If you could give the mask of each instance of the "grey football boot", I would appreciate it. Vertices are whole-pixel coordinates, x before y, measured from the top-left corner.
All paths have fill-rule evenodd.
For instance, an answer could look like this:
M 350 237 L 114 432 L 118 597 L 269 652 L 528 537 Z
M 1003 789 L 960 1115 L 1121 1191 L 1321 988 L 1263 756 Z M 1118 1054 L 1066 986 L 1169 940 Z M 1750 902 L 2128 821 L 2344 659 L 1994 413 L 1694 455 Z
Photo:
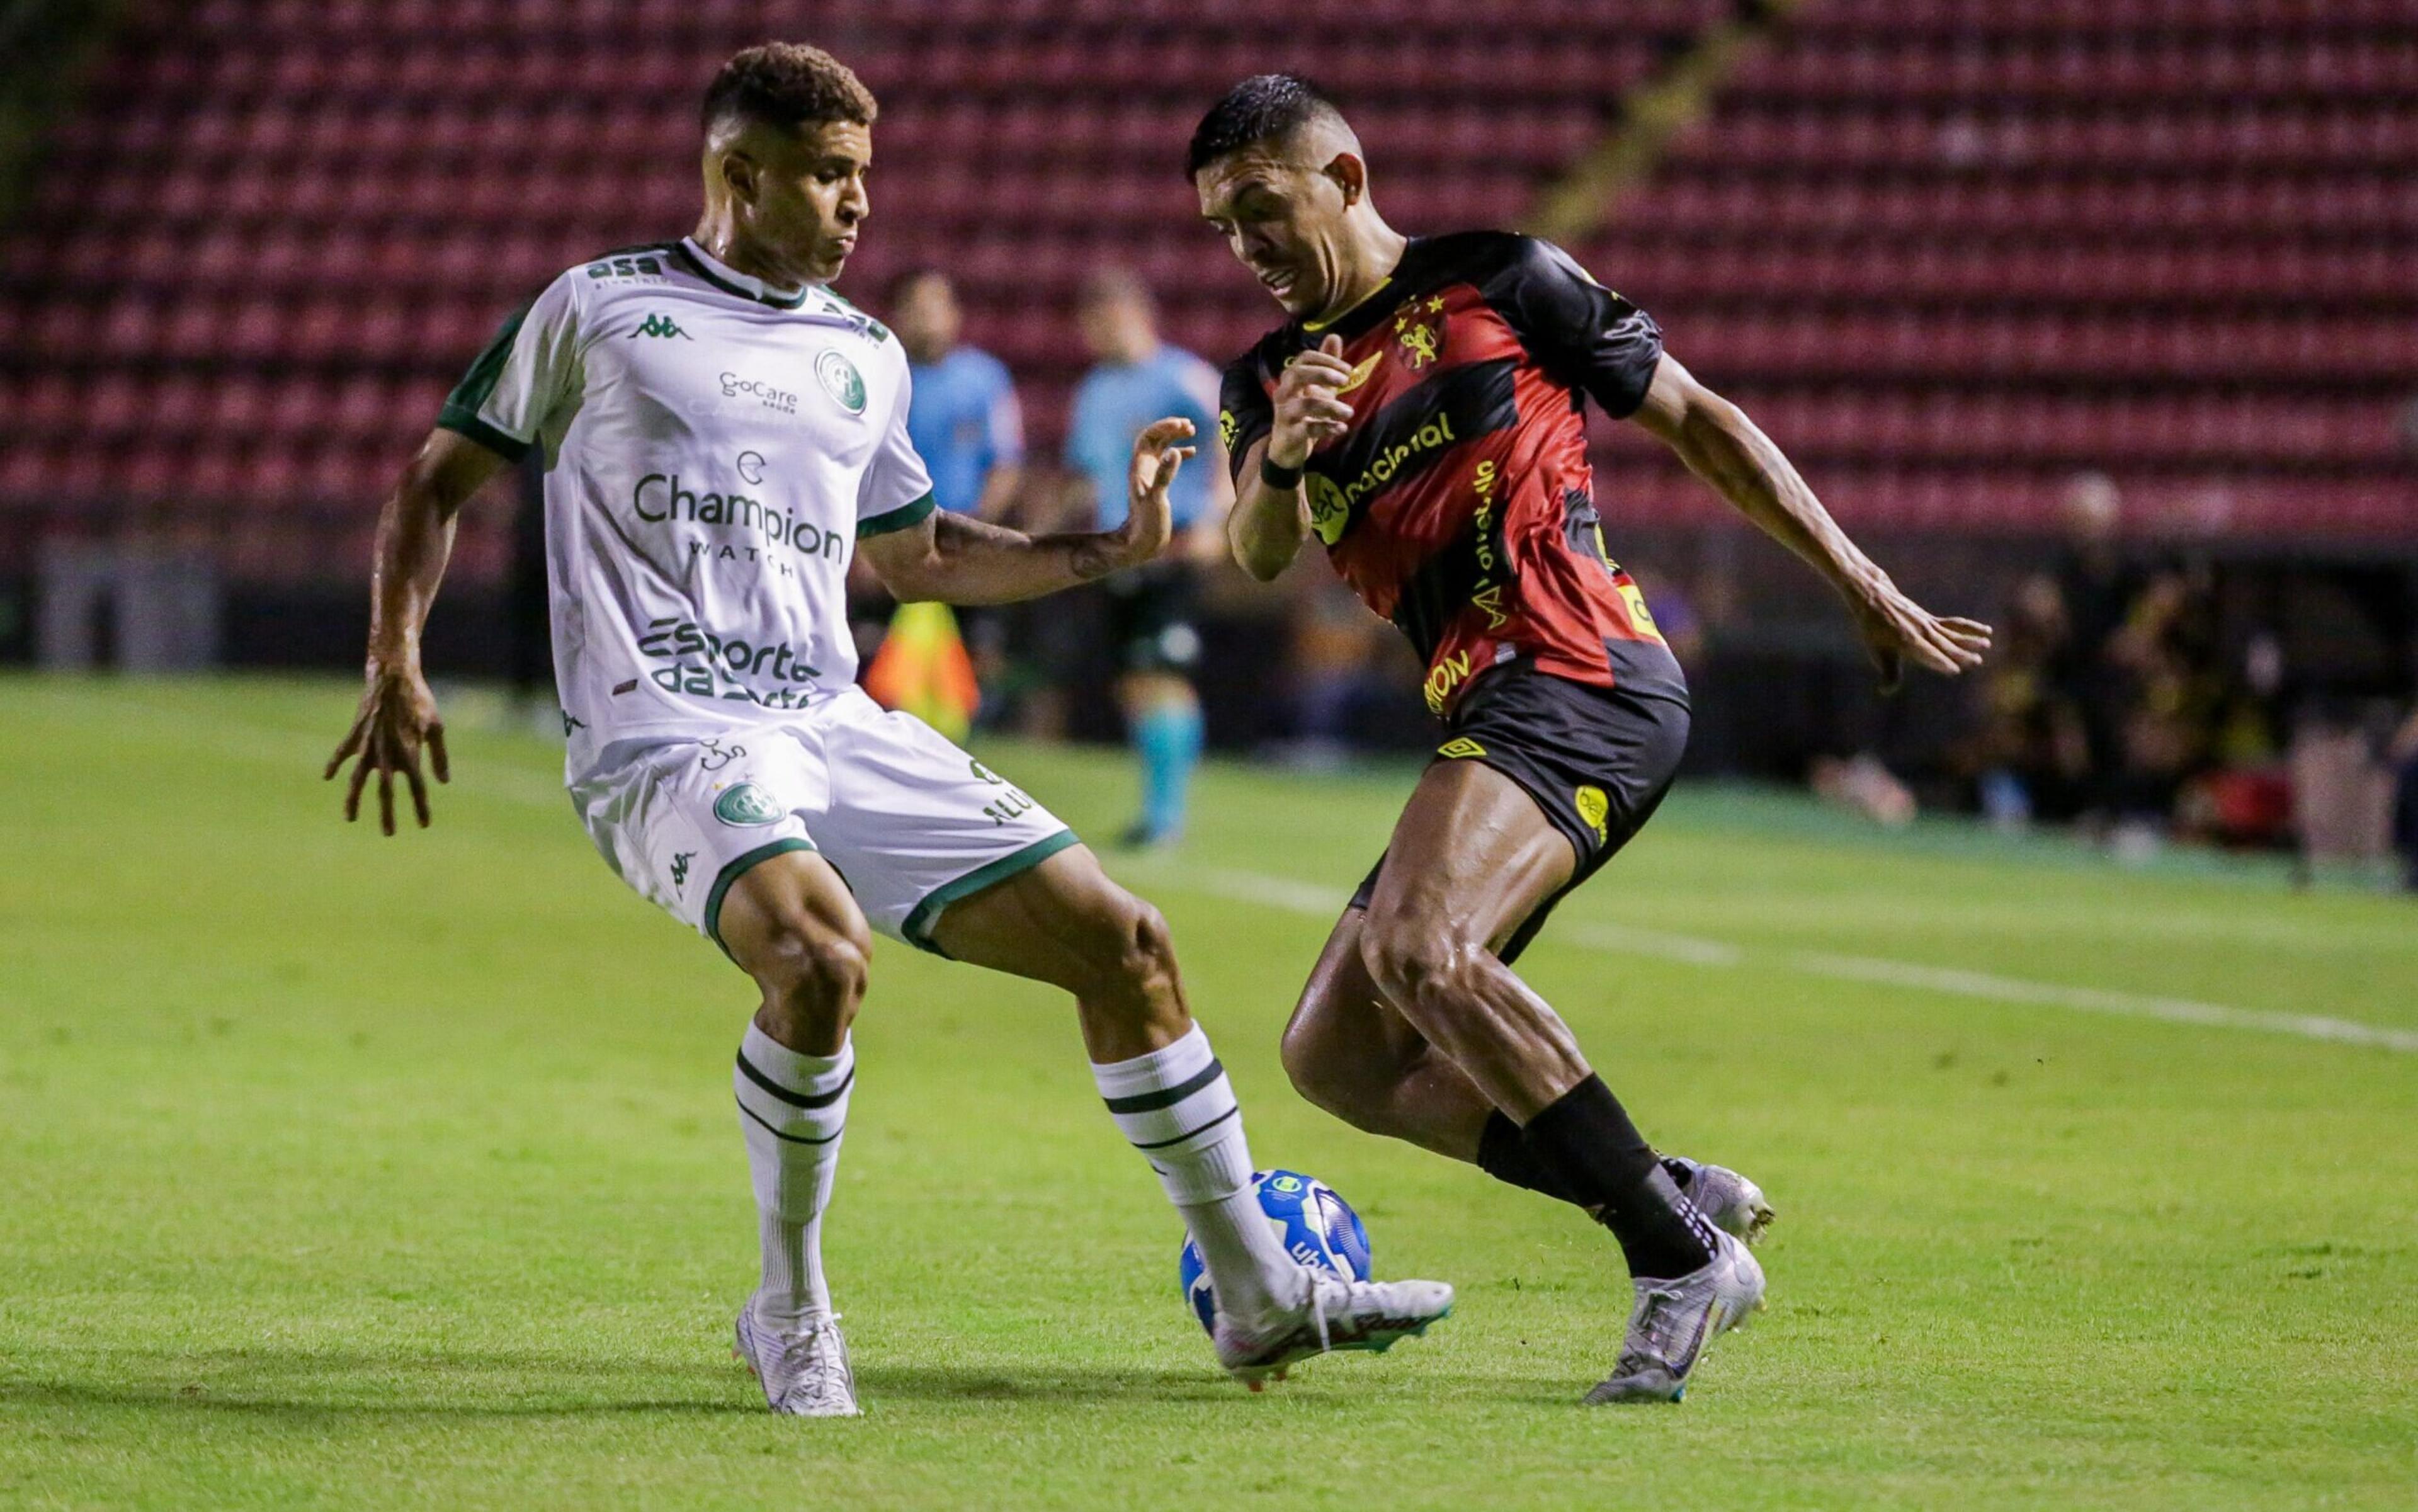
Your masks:
M 1759 1264 L 1742 1241 L 1722 1230 L 1712 1260 L 1702 1268 L 1676 1279 L 1635 1278 L 1635 1304 L 1621 1353 L 1611 1375 L 1584 1396 L 1585 1404 L 1636 1401 L 1680 1401 L 1689 1376 L 1715 1336 L 1744 1324 L 1763 1305 L 1766 1282 Z
M 1683 1157 L 1664 1155 L 1660 1160 L 1674 1182 L 1711 1224 L 1751 1246 L 1759 1243 L 1776 1214 L 1758 1184 L 1733 1169 Z

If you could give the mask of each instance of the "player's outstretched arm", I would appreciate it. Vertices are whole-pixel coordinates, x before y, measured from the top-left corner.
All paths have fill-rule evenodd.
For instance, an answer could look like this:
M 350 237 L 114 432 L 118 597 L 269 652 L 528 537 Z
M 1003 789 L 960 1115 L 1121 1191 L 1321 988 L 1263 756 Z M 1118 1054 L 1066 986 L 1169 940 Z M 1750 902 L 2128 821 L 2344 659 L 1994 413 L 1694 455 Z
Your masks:
M 1128 475 L 1128 513 L 1115 530 L 1030 536 L 1010 527 L 936 510 L 915 527 L 865 538 L 859 548 L 888 590 L 902 603 L 932 600 L 959 604 L 994 604 L 1038 597 L 1153 560 L 1166 546 L 1172 531 L 1168 489 L 1196 448 L 1182 444 L 1195 434 L 1191 420 L 1171 418 L 1155 421 L 1137 436 Z
M 1737 406 L 1697 382 L 1679 362 L 1664 354 L 1657 367 L 1645 401 L 1632 418 L 1670 446 L 1689 468 L 1765 531 L 1821 572 L 1846 601 L 1888 691 L 1898 686 L 1905 660 L 1951 677 L 1980 664 L 1991 643 L 1991 627 L 1967 619 L 1936 617 L 1907 597 L 1842 530 L 1779 448 Z
M 355 820 L 366 780 L 376 771 L 382 831 L 395 833 L 392 779 L 399 771 L 407 782 L 419 825 L 427 827 L 431 816 L 420 761 L 424 745 L 436 779 L 451 780 L 442 725 L 421 667 L 421 635 L 450 556 L 458 511 L 506 461 L 496 452 L 451 430 L 437 429 L 424 442 L 382 508 L 376 538 L 365 686 L 353 725 L 327 765 L 323 777 L 332 780 L 349 759 L 358 758 L 344 800 L 344 817 Z
M 1272 581 L 1291 563 L 1310 530 L 1310 516 L 1298 476 L 1316 446 L 1345 432 L 1354 410 L 1338 393 L 1351 378 L 1351 366 L 1343 360 L 1341 340 L 1330 333 L 1317 349 L 1300 352 L 1286 368 L 1272 399 L 1271 425 L 1264 441 L 1249 449 L 1240 462 L 1235 501 L 1226 520 L 1228 543 L 1238 565 L 1258 581 Z

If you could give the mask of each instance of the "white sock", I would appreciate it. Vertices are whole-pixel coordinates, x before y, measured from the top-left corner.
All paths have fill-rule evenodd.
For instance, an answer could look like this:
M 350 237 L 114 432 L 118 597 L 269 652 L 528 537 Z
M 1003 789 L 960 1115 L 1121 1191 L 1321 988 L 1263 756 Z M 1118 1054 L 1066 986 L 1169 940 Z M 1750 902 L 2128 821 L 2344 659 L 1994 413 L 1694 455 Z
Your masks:
M 1201 1253 L 1220 1310 L 1247 1329 L 1299 1306 L 1308 1278 L 1283 1248 L 1259 1203 L 1251 1181 L 1252 1168 L 1237 1100 L 1201 1030 L 1197 1025 L 1183 1037 L 1147 1056 L 1093 1067 L 1098 1087 L 1122 1133 L 1147 1156 Z
M 763 1278 L 754 1303 L 759 1323 L 790 1333 L 807 1317 L 831 1315 L 831 1303 L 819 1252 L 819 1223 L 830 1199 L 853 1079 L 853 1042 L 845 1042 L 834 1057 L 808 1056 L 785 1047 L 750 1023 L 732 1077 L 759 1215 Z

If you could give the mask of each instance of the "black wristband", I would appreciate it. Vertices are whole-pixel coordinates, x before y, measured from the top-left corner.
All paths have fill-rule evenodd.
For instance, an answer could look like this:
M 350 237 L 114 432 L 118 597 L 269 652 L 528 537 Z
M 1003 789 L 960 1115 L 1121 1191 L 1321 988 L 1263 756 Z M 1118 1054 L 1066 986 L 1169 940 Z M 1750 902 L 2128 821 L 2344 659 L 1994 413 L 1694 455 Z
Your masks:
M 1303 469 L 1283 467 L 1276 464 L 1263 453 L 1260 468 L 1260 479 L 1266 487 L 1281 491 L 1290 491 L 1298 485 L 1303 476 Z

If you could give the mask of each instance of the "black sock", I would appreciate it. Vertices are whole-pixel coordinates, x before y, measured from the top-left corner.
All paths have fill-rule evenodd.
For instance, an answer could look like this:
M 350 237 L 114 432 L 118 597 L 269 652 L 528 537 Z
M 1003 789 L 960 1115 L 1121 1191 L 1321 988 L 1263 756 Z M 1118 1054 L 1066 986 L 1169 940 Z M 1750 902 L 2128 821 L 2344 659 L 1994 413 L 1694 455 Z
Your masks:
M 1499 1110 L 1492 1111 L 1481 1134 L 1477 1161 L 1480 1168 L 1497 1180 L 1567 1202 L 1584 1205 L 1577 1192 L 1556 1179 L 1537 1158 L 1525 1143 L 1520 1126 Z
M 1538 1166 L 1579 1198 L 1616 1237 L 1633 1276 L 1669 1279 L 1695 1271 L 1710 1261 L 1714 1248 L 1711 1229 L 1676 1184 L 1600 1077 L 1591 1075 L 1523 1127 L 1522 1138 Z

